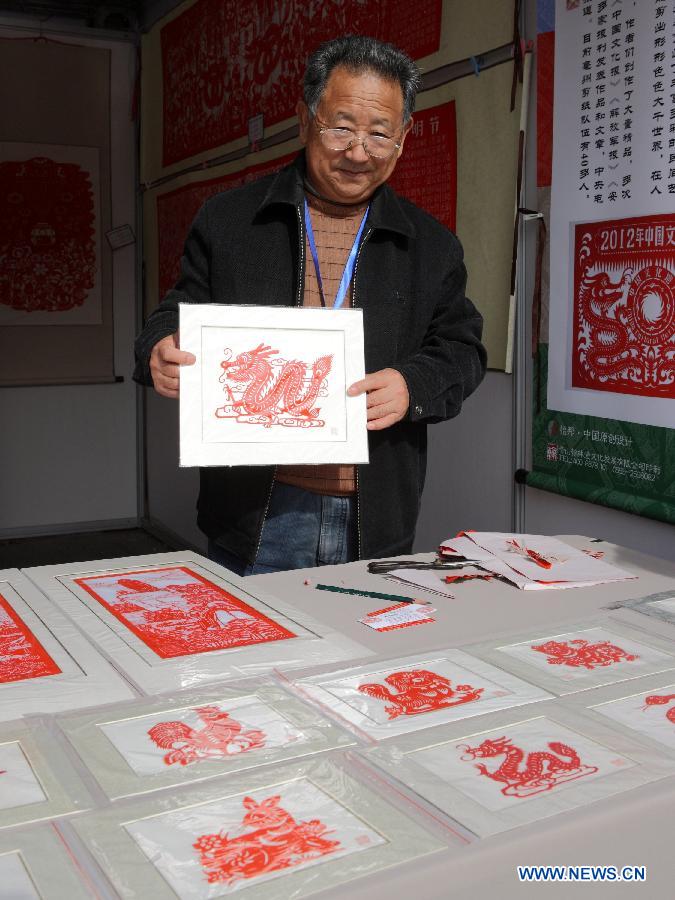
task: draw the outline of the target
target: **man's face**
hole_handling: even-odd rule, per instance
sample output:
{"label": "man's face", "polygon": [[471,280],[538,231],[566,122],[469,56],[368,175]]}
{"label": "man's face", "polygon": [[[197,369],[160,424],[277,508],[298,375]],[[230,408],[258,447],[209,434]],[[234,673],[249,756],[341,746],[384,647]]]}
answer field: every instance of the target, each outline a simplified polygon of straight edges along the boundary
{"label": "man's face", "polygon": [[[306,149],[307,173],[312,186],[325,198],[341,203],[358,203],[367,200],[379,186],[389,178],[395,167],[412,120],[403,129],[403,98],[400,85],[369,72],[354,73],[338,66],[331,72],[313,120],[303,100],[298,103],[297,110],[300,122],[300,137]],[[359,137],[375,134],[391,137],[402,146],[387,159],[380,159],[369,156],[365,151],[362,143],[356,141],[348,151],[328,150],[321,141],[319,127],[348,128],[359,133]]]}

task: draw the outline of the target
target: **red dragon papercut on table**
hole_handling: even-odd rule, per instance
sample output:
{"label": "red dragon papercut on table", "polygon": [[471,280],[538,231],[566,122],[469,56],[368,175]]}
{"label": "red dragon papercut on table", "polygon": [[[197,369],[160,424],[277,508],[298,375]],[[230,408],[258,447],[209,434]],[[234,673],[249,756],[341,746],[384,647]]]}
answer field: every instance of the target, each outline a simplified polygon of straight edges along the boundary
{"label": "red dragon papercut on table", "polygon": [[495,739],[487,739],[477,746],[457,745],[457,749],[463,749],[462,760],[488,759],[504,756],[504,760],[497,769],[490,771],[485,764],[480,763],[475,766],[480,775],[504,784],[500,791],[504,796],[522,798],[553,789],[560,784],[598,772],[598,767],[583,765],[577,752],[567,744],[553,741],[548,743],[548,751],[526,752],[513,744],[511,739],[504,737]]}
{"label": "red dragon papercut on table", "polygon": [[[665,695],[655,695],[646,696],[643,710],[645,710],[652,706],[668,704],[672,702],[675,703],[675,694]],[[675,725],[675,705],[674,705],[666,711],[665,716],[667,720]]]}
{"label": "red dragon papercut on table", "polygon": [[337,851],[341,846],[339,841],[328,839],[329,830],[320,820],[316,819],[298,823],[280,804],[280,795],[267,797],[259,803],[251,797],[244,797],[243,804],[247,812],[243,815],[242,826],[247,831],[237,836],[222,833],[202,835],[193,845],[200,855],[200,861],[209,883],[224,882],[231,885],[237,881],[292,867]]}
{"label": "red dragon papercut on table", "polygon": [[675,398],[675,216],[648,216],[633,219],[578,225],[575,231],[575,335],[572,386],[645,396]]}
{"label": "red dragon papercut on table", "polygon": [[552,665],[560,665],[591,670],[612,665],[616,663],[634,661],[638,659],[638,655],[630,654],[608,641],[599,641],[592,643],[582,638],[568,641],[558,641],[552,640],[539,645],[532,645],[531,649],[547,655],[547,662]]}
{"label": "red dragon papercut on table", "polygon": [[412,670],[391,673],[383,679],[395,692],[384,685],[376,682],[359,685],[359,691],[370,696],[391,703],[384,708],[390,720],[402,715],[414,715],[438,710],[479,700],[485,688],[474,688],[469,684],[452,687],[451,680],[427,670]]}
{"label": "red dragon papercut on table", "polygon": [[205,727],[196,730],[183,721],[168,721],[158,723],[148,730],[148,736],[158,747],[171,751],[163,757],[164,763],[168,766],[178,763],[183,767],[201,759],[219,758],[264,747],[266,742],[266,735],[264,731],[257,729],[244,730],[242,725],[227,713],[216,706],[205,706],[194,709]]}
{"label": "red dragon papercut on table", "polygon": [[239,353],[231,360],[232,351],[226,347],[225,358],[221,363],[222,373],[220,378],[229,401],[215,411],[216,417],[233,419],[239,423],[259,425],[269,428],[274,425],[289,427],[325,427],[325,419],[319,418],[320,408],[314,404],[322,397],[327,396],[326,380],[332,366],[333,355],[321,356],[310,365],[302,360],[286,360],[276,355],[278,351],[262,343],[253,349]]}
{"label": "red dragon papercut on table", "polygon": [[56,313],[82,306],[95,283],[96,261],[94,198],[89,174],[76,163],[58,163],[46,157],[37,157],[29,160],[0,162],[0,211],[0,258],[2,265],[0,276],[0,304],[28,313],[41,311]]}
{"label": "red dragon papercut on table", "polygon": [[61,670],[47,653],[39,642],[18,616],[6,600],[0,594],[0,683],[14,682],[26,679],[59,674]]}

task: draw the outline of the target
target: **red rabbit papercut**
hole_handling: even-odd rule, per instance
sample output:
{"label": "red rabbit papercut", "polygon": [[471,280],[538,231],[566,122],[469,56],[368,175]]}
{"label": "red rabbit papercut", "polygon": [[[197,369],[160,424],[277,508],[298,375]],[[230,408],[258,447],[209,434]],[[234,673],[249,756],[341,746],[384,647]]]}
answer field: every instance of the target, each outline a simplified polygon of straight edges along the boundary
{"label": "red rabbit papercut", "polygon": [[0,595],[0,683],[12,682],[44,676],[59,674],[61,670],[45,650],[30,630],[22,621],[2,595]]}
{"label": "red rabbit papercut", "polygon": [[584,639],[577,639],[568,641],[558,641],[552,640],[539,645],[532,645],[530,649],[547,655],[547,663],[554,665],[562,665],[570,667],[592,669],[609,666],[617,663],[638,660],[638,655],[628,653],[621,648],[608,641],[599,641],[592,643]]}
{"label": "red rabbit papercut", "polygon": [[335,852],[342,847],[339,841],[327,839],[330,832],[325,824],[316,819],[298,823],[280,804],[280,794],[258,801],[250,797],[244,797],[243,804],[246,810],[242,822],[243,833],[232,837],[227,833],[201,835],[193,845],[200,855],[200,861],[209,883],[224,882],[228,884],[294,866]]}
{"label": "red rabbit papercut", "polygon": [[300,360],[287,360],[275,355],[279,352],[262,343],[256,347],[238,354],[231,360],[232,351],[226,347],[225,358],[221,363],[222,373],[220,378],[229,401],[215,411],[216,417],[233,419],[239,423],[262,425],[267,428],[276,425],[288,427],[325,427],[325,420],[319,418],[320,408],[314,405],[320,397],[327,396],[326,379],[332,368],[333,355],[321,356],[311,364]]}
{"label": "red rabbit papercut", "polygon": [[[659,705],[664,705],[672,702],[675,703],[675,694],[668,695],[650,695],[645,698],[645,705],[642,710],[645,710],[649,707]],[[666,719],[675,725],[675,704],[665,712]]]}
{"label": "red rabbit papercut", "polygon": [[453,688],[450,679],[427,670],[406,670],[392,673],[383,679],[389,687],[376,682],[363,684],[358,687],[359,692],[384,701],[388,701],[392,705],[384,706],[390,720],[402,715],[411,715],[438,710],[479,700],[485,688],[474,688],[470,685],[457,685]]}
{"label": "red rabbit papercut", "polygon": [[148,730],[148,736],[158,747],[171,751],[163,757],[164,763],[169,766],[177,763],[184,766],[201,759],[219,758],[250,750],[265,747],[266,737],[264,730],[254,729],[244,730],[242,725],[227,713],[216,706],[205,706],[194,709],[204,726],[200,729],[194,729],[183,721],[170,721],[158,723]]}
{"label": "red rabbit papercut", "polygon": [[487,739],[477,746],[457,745],[457,749],[463,749],[462,760],[488,759],[504,756],[505,758],[498,768],[491,771],[483,762],[475,766],[480,775],[502,783],[501,793],[506,796],[520,798],[551,790],[560,784],[598,772],[598,767],[583,765],[577,753],[570,745],[555,741],[547,742],[548,751],[527,752],[512,744],[512,740],[506,737],[501,737],[496,739]]}

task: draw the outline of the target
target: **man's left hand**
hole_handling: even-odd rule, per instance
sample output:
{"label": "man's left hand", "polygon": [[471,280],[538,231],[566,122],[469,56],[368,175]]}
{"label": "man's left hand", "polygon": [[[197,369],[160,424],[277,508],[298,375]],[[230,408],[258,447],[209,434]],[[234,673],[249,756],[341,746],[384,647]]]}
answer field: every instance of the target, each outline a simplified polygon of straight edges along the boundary
{"label": "man's left hand", "polygon": [[347,391],[348,396],[357,396],[363,393],[367,393],[367,430],[381,430],[389,427],[399,421],[406,415],[409,405],[409,395],[407,385],[402,375],[397,370],[386,368],[370,374],[362,380],[351,385]]}

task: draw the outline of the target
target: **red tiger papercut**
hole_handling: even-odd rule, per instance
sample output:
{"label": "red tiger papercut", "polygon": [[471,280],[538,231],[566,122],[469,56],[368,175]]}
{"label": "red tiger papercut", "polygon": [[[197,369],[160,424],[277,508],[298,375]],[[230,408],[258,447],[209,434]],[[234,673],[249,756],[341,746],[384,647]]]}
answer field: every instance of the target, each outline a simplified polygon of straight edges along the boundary
{"label": "red tiger papercut", "polygon": [[474,688],[470,685],[457,685],[453,688],[449,679],[427,670],[407,670],[392,673],[383,679],[389,687],[376,682],[359,685],[359,691],[370,696],[391,703],[384,708],[390,720],[402,715],[414,715],[438,710],[479,700],[485,688]]}
{"label": "red tiger papercut", "polygon": [[196,707],[195,711],[204,725],[202,729],[194,729],[182,721],[170,721],[158,723],[148,730],[148,736],[159,748],[171,750],[163,758],[164,763],[169,766],[177,763],[184,766],[202,759],[219,758],[255,749],[264,747],[267,737],[264,731],[256,729],[244,730],[242,725],[227,713],[215,706]]}
{"label": "red tiger papercut", "polygon": [[239,880],[251,878],[275,871],[292,867],[337,851],[341,846],[339,841],[327,839],[331,831],[318,819],[298,822],[280,804],[280,795],[267,797],[260,803],[250,797],[244,797],[243,804],[246,810],[242,822],[243,834],[232,836],[226,833],[209,834],[199,837],[193,846],[199,853],[201,863],[209,883],[224,882],[231,885]]}
{"label": "red tiger papercut", "polygon": [[326,422],[319,417],[320,407],[314,405],[320,397],[327,395],[326,380],[332,366],[332,355],[321,356],[311,364],[300,360],[287,360],[275,355],[279,352],[262,343],[251,350],[239,353],[231,360],[232,352],[228,347],[225,351],[225,358],[221,363],[222,372],[220,379],[229,401],[215,411],[216,417],[233,419],[239,423],[261,425],[268,428],[274,425],[289,427],[324,427]]}
{"label": "red tiger papercut", "polygon": [[26,625],[21,620],[5,598],[0,594],[0,683],[4,683],[45,676],[60,674],[61,670],[52,659]]}
{"label": "red tiger papercut", "polygon": [[526,752],[513,744],[511,739],[504,737],[496,739],[487,739],[477,746],[457,745],[457,748],[463,750],[462,760],[488,759],[504,756],[505,758],[498,768],[491,771],[483,762],[475,766],[480,775],[504,784],[500,792],[506,796],[522,798],[553,789],[560,784],[592,774],[598,771],[597,767],[582,764],[578,754],[572,747],[561,742],[548,742],[548,751]]}
{"label": "red tiger papercut", "polygon": [[675,398],[675,215],[660,215],[576,225],[575,232],[574,342],[572,385],[576,387],[653,397]]}
{"label": "red tiger papercut", "polygon": [[576,639],[569,641],[558,641],[552,640],[540,645],[532,645],[531,649],[547,655],[547,662],[552,665],[560,665],[591,670],[596,668],[609,666],[617,663],[637,660],[639,656],[627,652],[608,641],[600,641],[592,643],[584,639]]}
{"label": "red tiger papercut", "polygon": [[[293,638],[297,636],[247,604],[185,567],[176,567],[172,569],[129,573],[116,580],[115,599],[108,602],[88,582],[97,580],[100,576],[76,579],[75,581],[160,657],[169,658]],[[155,571],[188,575],[194,582],[190,584],[169,584],[158,588],[141,577]]]}
{"label": "red tiger papercut", "polygon": [[94,201],[89,173],[74,163],[59,163],[45,157],[37,157],[29,160],[0,162],[0,211],[0,257],[3,273],[0,277],[0,304],[29,313],[40,311],[57,313],[81,306],[95,284],[96,264]]}
{"label": "red tiger papercut", "polygon": [[[645,710],[652,706],[663,705],[673,702],[675,703],[675,694],[671,694],[669,695],[650,695],[645,698],[645,705],[642,710]],[[667,720],[675,725],[675,704],[671,708],[666,711],[665,716]]]}

